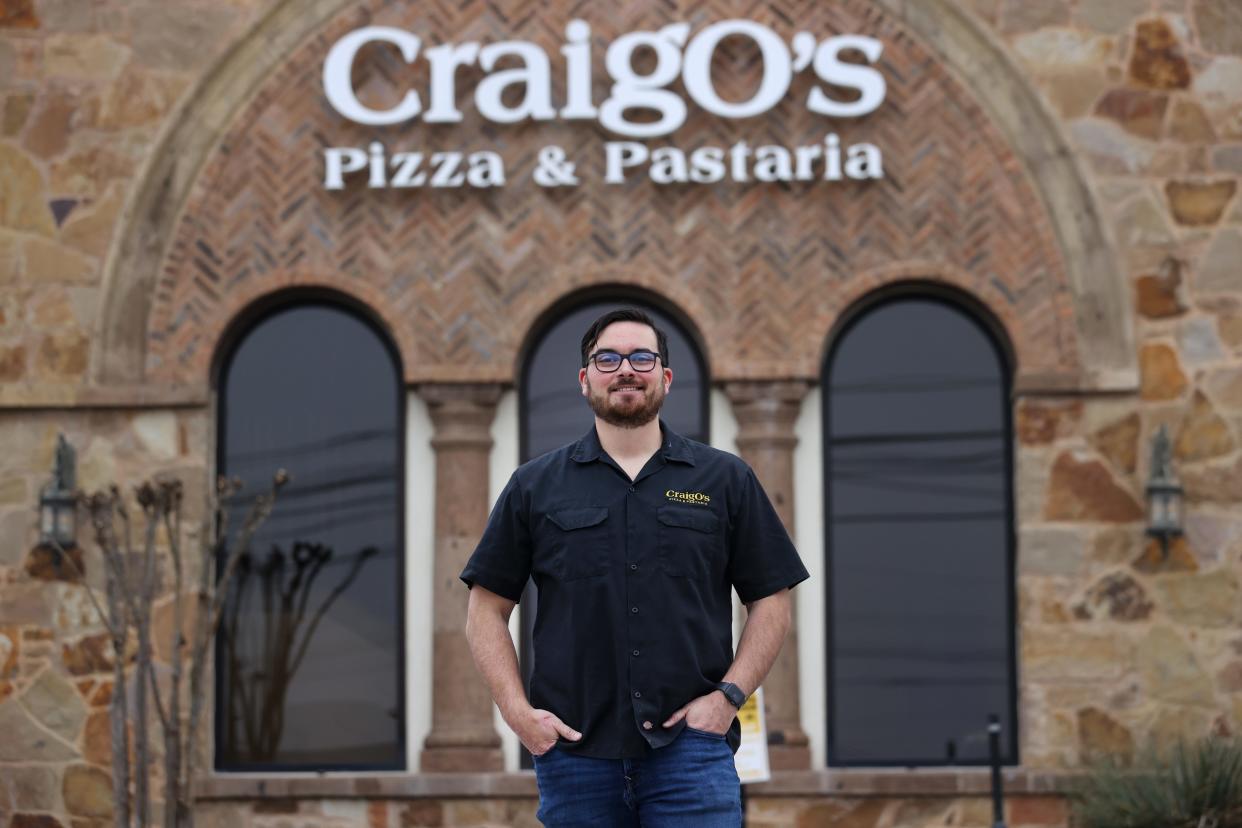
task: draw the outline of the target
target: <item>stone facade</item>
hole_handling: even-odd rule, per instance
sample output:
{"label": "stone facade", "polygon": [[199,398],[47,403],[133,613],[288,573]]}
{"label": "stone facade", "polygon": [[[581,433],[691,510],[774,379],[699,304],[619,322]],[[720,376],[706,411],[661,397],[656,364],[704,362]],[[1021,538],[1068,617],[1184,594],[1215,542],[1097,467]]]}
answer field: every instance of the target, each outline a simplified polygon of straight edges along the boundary
{"label": "stone facade", "polygon": [[[769,387],[775,404],[784,382],[816,384],[826,344],[853,302],[884,286],[915,280],[951,286],[986,307],[1013,347],[1021,772],[1043,776],[1012,780],[1011,826],[1065,825],[1060,774],[1097,754],[1131,755],[1151,740],[1242,731],[1242,196],[1242,9],[1235,0],[927,0],[852,0],[830,4],[655,4],[583,13],[600,33],[751,16],[779,30],[871,32],[886,41],[890,107],[834,130],[884,146],[888,180],[857,191],[746,187],[661,191],[643,181],[614,192],[599,185],[553,196],[516,185],[494,195],[412,199],[358,189],[326,194],[312,162],[318,132],[360,146],[371,133],[334,118],[322,104],[317,73],[330,40],[365,21],[407,27],[451,41],[512,35],[555,47],[571,4],[427,7],[418,3],[269,0],[0,0],[0,734],[0,826],[101,826],[111,813],[106,718],[113,658],[81,585],[39,563],[35,509],[60,431],[78,448],[83,488],[170,471],[201,487],[214,449],[211,364],[241,310],[289,286],[327,286],[365,303],[389,326],[409,381],[433,400],[459,399],[440,385],[509,386],[532,325],[573,290],[608,284],[645,289],[678,307],[701,335],[714,382]],[[500,789],[375,787],[236,789],[208,781],[204,825],[296,826],[535,825],[531,780],[501,774]],[[918,789],[899,771],[839,779],[810,769],[749,790],[751,825],[990,825],[991,811],[976,777],[946,775],[946,783]],[[1187,494],[1185,533],[1165,558],[1143,535],[1149,439],[1166,424]],[[558,142],[586,156],[603,137],[593,128],[554,124],[496,132],[506,158],[519,164],[537,144]],[[459,698],[469,667],[447,650],[436,658],[442,731],[478,712]],[[825,131],[800,108],[777,109],[772,120],[736,127],[792,144]],[[452,768],[478,754],[477,771],[495,770],[494,736],[484,728],[466,740],[429,742]],[[487,446],[477,434],[442,486],[476,489]],[[450,569],[479,515],[437,537]],[[676,143],[707,143],[719,123],[694,114]],[[788,457],[772,456],[772,486],[782,486]],[[99,585],[100,562],[85,550],[87,580]],[[731,404],[743,415],[754,394],[730,391]],[[776,700],[777,711],[798,711],[797,698]],[[382,88],[382,67],[361,67]],[[461,626],[446,620],[445,647]]]}

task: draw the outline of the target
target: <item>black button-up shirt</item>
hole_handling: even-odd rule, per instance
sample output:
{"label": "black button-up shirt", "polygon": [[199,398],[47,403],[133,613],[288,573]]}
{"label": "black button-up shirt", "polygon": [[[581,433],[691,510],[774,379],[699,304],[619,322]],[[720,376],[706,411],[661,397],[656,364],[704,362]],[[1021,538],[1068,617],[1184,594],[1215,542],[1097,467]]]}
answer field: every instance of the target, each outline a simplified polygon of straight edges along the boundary
{"label": "black button-up shirt", "polygon": [[[791,540],[750,468],[736,456],[676,435],[663,426],[663,444],[633,481],[602,448],[594,428],[579,441],[526,463],[515,472],[496,503],[484,535],[460,577],[469,586],[476,584],[516,602],[530,576],[540,592],[533,635],[534,663],[529,699],[536,708],[549,710],[583,735],[579,743],[559,742],[562,749],[598,758],[636,758],[674,741],[686,722],[665,730],[662,723],[683,704],[712,691],[733,662],[731,588],[748,604],[808,578]],[[726,738],[736,752],[741,737],[736,718]]]}

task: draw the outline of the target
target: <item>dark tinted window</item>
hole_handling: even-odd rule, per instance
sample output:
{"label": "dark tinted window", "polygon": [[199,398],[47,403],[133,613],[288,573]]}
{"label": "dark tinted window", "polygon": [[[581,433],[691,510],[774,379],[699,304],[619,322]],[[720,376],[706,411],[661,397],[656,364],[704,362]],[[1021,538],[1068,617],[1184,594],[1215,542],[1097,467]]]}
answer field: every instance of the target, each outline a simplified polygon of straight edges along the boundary
{"label": "dark tinted window", "polygon": [[829,763],[834,764],[984,764],[988,758],[986,731],[989,714],[1000,717],[1005,761],[1016,762],[1011,486],[1007,372],[995,342],[976,321],[954,305],[933,299],[907,298],[885,302],[867,312],[843,333],[826,363],[824,407],[829,630],[828,643]]}
{"label": "dark tinted window", "polygon": [[[249,493],[265,489],[275,469],[286,468],[293,478],[281,493],[273,513],[256,537],[231,589],[219,639],[217,683],[217,766],[223,768],[398,768],[404,765],[402,666],[402,388],[396,358],[374,329],[355,315],[329,305],[301,305],[269,315],[248,332],[229,357],[220,383],[220,473],[242,478]],[[237,512],[230,520],[235,529],[243,517]]]}
{"label": "dark tinted window", "polygon": [[[669,366],[673,371],[672,389],[661,411],[660,418],[678,434],[705,443],[709,441],[708,380],[701,356],[684,329],[668,316],[646,305],[630,301],[594,301],[567,312],[549,327],[532,349],[527,360],[521,385],[521,462],[526,461],[580,438],[594,424],[593,414],[581,392],[577,377],[581,364],[580,339],[593,321],[610,310],[623,307],[636,307],[648,313],[669,338]],[[523,676],[528,689],[533,662],[531,641],[537,602],[537,589],[529,581],[521,602],[522,651],[521,656]],[[523,767],[533,767],[529,755],[522,750]]]}

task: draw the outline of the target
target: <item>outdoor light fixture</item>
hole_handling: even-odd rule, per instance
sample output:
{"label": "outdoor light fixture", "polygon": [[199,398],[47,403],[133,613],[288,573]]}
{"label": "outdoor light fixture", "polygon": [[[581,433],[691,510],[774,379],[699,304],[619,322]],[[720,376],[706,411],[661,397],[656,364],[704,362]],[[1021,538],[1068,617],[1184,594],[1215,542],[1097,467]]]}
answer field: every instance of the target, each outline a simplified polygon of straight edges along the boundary
{"label": "outdoor light fixture", "polygon": [[1151,463],[1146,491],[1148,502],[1148,526],[1145,533],[1160,539],[1162,554],[1167,558],[1171,538],[1182,535],[1182,504],[1183,490],[1173,473],[1170,443],[1166,426],[1161,425],[1152,441]]}
{"label": "outdoor light fixture", "polygon": [[76,502],[74,490],[76,485],[76,452],[61,433],[58,438],[52,478],[42,489],[40,495],[40,543],[47,546],[68,549],[76,547]]}

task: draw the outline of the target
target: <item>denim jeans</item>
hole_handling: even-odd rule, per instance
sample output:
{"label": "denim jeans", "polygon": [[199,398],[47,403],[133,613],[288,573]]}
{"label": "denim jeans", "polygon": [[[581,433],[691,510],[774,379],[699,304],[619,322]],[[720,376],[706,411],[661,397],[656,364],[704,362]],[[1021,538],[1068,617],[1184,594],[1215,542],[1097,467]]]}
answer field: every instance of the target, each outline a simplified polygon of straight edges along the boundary
{"label": "denim jeans", "polygon": [[738,828],[742,824],[739,780],[736,772],[733,753],[723,736],[687,728],[670,744],[640,759],[602,759],[575,755],[558,745],[534,760],[540,798],[538,818],[548,828],[570,828],[574,826],[654,828]]}

